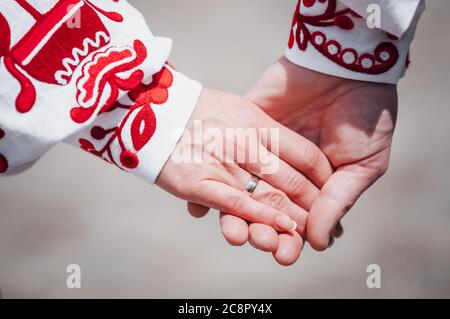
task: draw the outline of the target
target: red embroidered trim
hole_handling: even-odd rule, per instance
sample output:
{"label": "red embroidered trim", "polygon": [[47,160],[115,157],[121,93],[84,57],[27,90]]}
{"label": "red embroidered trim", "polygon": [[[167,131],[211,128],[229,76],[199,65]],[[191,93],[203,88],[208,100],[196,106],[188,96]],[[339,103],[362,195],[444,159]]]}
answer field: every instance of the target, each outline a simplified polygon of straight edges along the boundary
{"label": "red embroidered trim", "polygon": [[[3,154],[0,153],[0,174],[5,173],[8,169],[8,162],[6,158]],[[1,129],[0,130],[0,139],[1,139],[5,136],[5,132]]]}
{"label": "red embroidered trim", "polygon": [[[336,27],[344,31],[349,32],[354,29],[354,23],[352,19],[359,19],[363,18],[350,9],[337,11],[336,0],[299,0],[294,17],[288,44],[288,46],[291,50],[296,42],[300,51],[305,51],[310,43],[320,53],[330,60],[347,69],[357,72],[368,74],[379,74],[389,71],[397,62],[399,57],[399,53],[395,45],[390,42],[384,42],[377,45],[372,54],[370,52],[359,54],[357,50],[353,48],[345,48],[337,40],[327,39],[325,33],[318,31],[311,32],[308,26],[323,27]],[[302,9],[314,7],[317,4],[326,6],[323,13],[315,15],[305,15]]]}
{"label": "red embroidered trim", "polygon": [[[173,76],[170,70],[166,66],[162,70],[153,76],[153,81],[148,85],[141,83],[134,89],[128,93],[128,97],[135,103],[132,105],[124,105],[117,102],[104,112],[111,112],[120,109],[124,109],[128,111],[120,124],[116,127],[106,129],[99,126],[95,126],[91,129],[90,136],[97,141],[101,141],[109,137],[102,149],[97,150],[92,142],[86,139],[80,139],[79,141],[81,148],[121,168],[134,169],[139,166],[139,158],[137,154],[151,139],[156,130],[156,116],[150,104],[163,104],[168,100],[169,96],[168,89],[173,85]],[[133,150],[127,148],[123,140],[123,130],[134,114],[134,117],[130,125],[130,133],[133,146]],[[119,158],[120,166],[116,161],[112,153],[112,144],[116,139],[121,149],[121,153]]]}

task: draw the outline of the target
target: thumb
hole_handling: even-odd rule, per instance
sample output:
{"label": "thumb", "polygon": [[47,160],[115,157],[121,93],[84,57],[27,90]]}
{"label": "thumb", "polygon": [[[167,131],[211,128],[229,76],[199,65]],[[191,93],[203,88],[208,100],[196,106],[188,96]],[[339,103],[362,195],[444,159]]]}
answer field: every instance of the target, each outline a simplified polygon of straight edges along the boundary
{"label": "thumb", "polygon": [[313,248],[319,251],[327,249],[334,231],[339,222],[355,203],[362,194],[378,177],[367,176],[367,172],[360,172],[353,170],[351,166],[336,171],[325,184],[312,206],[307,220],[306,231],[308,241]]}

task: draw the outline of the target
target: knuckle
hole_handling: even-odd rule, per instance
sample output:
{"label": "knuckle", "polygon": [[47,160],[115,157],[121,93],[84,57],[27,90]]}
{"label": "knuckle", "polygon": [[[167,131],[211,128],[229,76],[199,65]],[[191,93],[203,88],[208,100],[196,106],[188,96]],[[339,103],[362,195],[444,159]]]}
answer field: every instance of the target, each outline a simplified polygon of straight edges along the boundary
{"label": "knuckle", "polygon": [[378,172],[378,176],[380,177],[384,176],[387,172],[389,167],[389,163],[387,162],[385,163],[384,163],[379,167]]}
{"label": "knuckle", "polygon": [[255,216],[257,222],[267,223],[269,226],[275,223],[275,219],[271,217],[273,216],[272,211],[269,207],[265,207],[257,212]]}
{"label": "knuckle", "polygon": [[245,197],[240,194],[231,194],[227,200],[227,201],[229,204],[230,210],[234,212],[240,212],[244,206],[245,202]]}
{"label": "knuckle", "polygon": [[370,170],[369,173],[369,178],[370,178],[372,182],[376,182],[376,181],[387,173],[389,167],[389,163],[387,160],[386,162],[380,163],[376,163],[376,165],[373,165]]}
{"label": "knuckle", "polygon": [[306,178],[305,178],[299,174],[293,174],[287,181],[287,186],[293,196],[298,196],[304,193],[306,189],[307,182]]}
{"label": "knuckle", "polygon": [[273,190],[266,193],[264,197],[267,204],[275,208],[282,208],[284,205],[287,199],[287,196],[282,192],[277,190]]}
{"label": "knuckle", "polygon": [[320,152],[313,146],[305,146],[304,149],[303,155],[303,159],[305,163],[305,169],[309,171],[310,171],[314,170],[319,162],[320,158]]}

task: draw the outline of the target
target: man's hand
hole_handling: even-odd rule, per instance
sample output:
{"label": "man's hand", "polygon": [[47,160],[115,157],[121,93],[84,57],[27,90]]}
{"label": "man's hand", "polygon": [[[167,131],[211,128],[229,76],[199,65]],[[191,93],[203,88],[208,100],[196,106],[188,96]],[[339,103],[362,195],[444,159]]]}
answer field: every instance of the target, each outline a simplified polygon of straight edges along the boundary
{"label": "man's hand", "polygon": [[[313,248],[320,250],[326,249],[332,242],[333,236],[339,237],[343,231],[339,222],[345,214],[354,204],[362,193],[386,172],[389,162],[390,151],[397,113],[397,95],[396,86],[349,80],[326,75],[297,66],[282,58],[269,68],[247,96],[249,100],[259,106],[274,119],[309,139],[319,146],[327,156],[336,171],[321,190],[320,194],[309,210],[307,225],[307,238]],[[266,247],[274,237],[273,230],[266,226],[259,225],[256,232],[253,224],[248,228],[244,228],[241,221],[240,236],[246,234],[251,242],[263,242]],[[293,262],[299,256],[292,251],[293,244],[282,246],[283,242],[279,241],[278,251],[287,251],[284,259]],[[224,234],[230,233],[227,228],[231,228],[228,223],[221,227]],[[233,225],[239,225],[237,218],[233,216]],[[263,245],[256,245],[260,250]]]}

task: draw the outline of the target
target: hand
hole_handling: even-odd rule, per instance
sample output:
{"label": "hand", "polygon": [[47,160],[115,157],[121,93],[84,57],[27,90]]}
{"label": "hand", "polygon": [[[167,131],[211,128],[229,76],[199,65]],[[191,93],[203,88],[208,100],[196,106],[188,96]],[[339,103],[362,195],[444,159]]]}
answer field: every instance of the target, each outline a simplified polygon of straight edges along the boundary
{"label": "hand", "polygon": [[[311,140],[327,155],[335,171],[331,178],[327,181],[310,210],[307,223],[307,238],[313,248],[324,251],[331,243],[333,236],[339,237],[343,231],[339,221],[354,204],[362,193],[384,174],[388,168],[391,145],[397,114],[397,99],[396,86],[392,85],[355,81],[335,77],[308,70],[297,66],[282,58],[267,70],[258,83],[247,96],[249,100],[259,106],[274,119]],[[252,224],[249,229],[241,229],[240,237],[250,236],[251,241],[257,235],[273,240],[273,230],[265,226],[259,226],[259,233],[252,232]],[[229,231],[223,229],[224,234]],[[230,227],[227,223],[224,227]]]}
{"label": "hand", "polygon": [[[164,167],[156,182],[159,186],[180,198],[188,200],[191,212],[198,215],[206,211],[208,207],[236,215],[250,222],[262,223],[282,232],[292,233],[298,242],[302,242],[300,236],[293,230],[304,231],[307,213],[300,205],[305,206],[311,205],[319,193],[319,188],[330,176],[332,172],[331,166],[323,153],[314,144],[292,131],[275,122],[257,107],[242,98],[205,89],[202,93],[185,132],[172,155]],[[238,128],[254,130],[256,138],[253,144],[238,134],[229,134],[229,130]],[[253,175],[257,175],[261,179],[252,197],[243,191]],[[278,129],[279,138],[269,138],[263,135],[258,135],[256,129]],[[315,159],[313,166],[310,157]]]}

